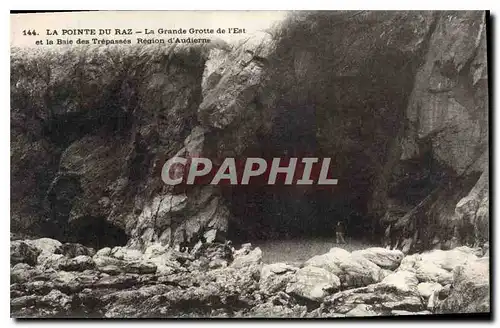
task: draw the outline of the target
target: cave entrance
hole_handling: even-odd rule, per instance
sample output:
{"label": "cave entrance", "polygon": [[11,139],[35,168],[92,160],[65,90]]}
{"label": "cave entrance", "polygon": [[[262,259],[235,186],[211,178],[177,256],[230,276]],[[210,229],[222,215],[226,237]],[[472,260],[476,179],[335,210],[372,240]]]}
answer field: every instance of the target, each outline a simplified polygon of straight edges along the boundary
{"label": "cave entrance", "polygon": [[128,237],[124,230],[110,223],[103,217],[85,217],[68,224],[68,230],[66,234],[66,239],[68,242],[79,243],[86,246],[91,247],[97,250],[106,247],[125,246],[128,240]]}
{"label": "cave entrance", "polygon": [[[351,181],[343,186],[292,185],[236,186],[221,186],[222,192],[230,207],[234,219],[229,223],[228,238],[237,244],[248,242],[259,244],[269,241],[300,240],[325,240],[330,248],[335,240],[335,231],[337,222],[342,221],[352,239],[358,239],[366,235],[367,229],[361,225],[365,223],[362,219],[367,196],[369,192],[361,183],[357,185]],[[315,106],[310,105],[300,106],[282,105],[277,108],[272,120],[272,128],[267,133],[260,135],[259,148],[247,150],[246,157],[254,156],[269,159],[278,157],[333,157],[319,146],[317,139],[317,118]],[[333,172],[336,165],[334,157],[332,158],[331,167],[333,177],[337,178],[337,172]],[[349,195],[351,188],[358,188],[358,194]],[[367,162],[360,161],[357,165],[361,166]]]}
{"label": "cave entrance", "polygon": [[395,143],[403,128],[404,110],[407,106],[418,64],[417,60],[408,60],[408,55],[392,47],[368,57],[355,74],[336,74],[339,68],[334,60],[322,63],[321,70],[308,70],[308,78],[279,86],[281,100],[275,108],[265,109],[273,113],[266,123],[271,127],[261,133],[257,149],[248,149],[247,157],[253,156],[267,158],[285,156],[331,158],[332,175],[339,180],[334,188],[320,188],[316,186],[263,186],[259,188],[240,186],[223,188],[223,193],[235,219],[229,225],[228,236],[235,242],[251,242],[270,240],[321,238],[335,239],[335,228],[338,221],[345,222],[348,239],[373,244],[381,243],[384,231],[378,220],[384,215],[387,198],[387,181],[391,178],[387,165],[397,161],[399,148]]}
{"label": "cave entrance", "polygon": [[128,237],[124,230],[108,222],[104,216],[87,216],[79,218],[76,220],[69,220],[70,214],[77,201],[83,193],[79,176],[73,173],[63,172],[58,175],[51,185],[47,194],[47,198],[49,211],[49,219],[39,224],[37,228],[42,235],[57,239],[63,242],[77,243],[97,249],[105,247],[124,246],[128,241]]}

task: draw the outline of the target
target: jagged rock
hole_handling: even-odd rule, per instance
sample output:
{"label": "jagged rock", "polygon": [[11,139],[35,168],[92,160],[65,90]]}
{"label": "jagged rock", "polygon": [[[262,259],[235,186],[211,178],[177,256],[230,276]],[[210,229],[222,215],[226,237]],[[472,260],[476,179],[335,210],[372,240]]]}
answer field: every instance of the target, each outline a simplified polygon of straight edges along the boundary
{"label": "jagged rock", "polygon": [[59,241],[54,239],[48,238],[38,238],[40,239],[35,239],[26,241],[26,242],[40,250],[40,251],[45,252],[50,254],[54,254],[62,245],[63,244]]}
{"label": "jagged rock", "polygon": [[406,293],[415,292],[418,282],[416,274],[412,272],[408,271],[398,271],[384,278],[379,284],[379,289],[384,287],[396,289],[402,293]]}
{"label": "jagged rock", "polygon": [[122,247],[116,246],[118,247],[114,247],[111,251],[111,256],[121,260],[134,261],[138,260],[142,258],[143,254],[140,250],[128,248],[126,247]]}
{"label": "jagged rock", "polygon": [[485,257],[489,257],[489,243],[485,243],[483,246],[483,250],[482,248],[483,251],[482,254],[483,252],[482,256]]}
{"label": "jagged rock", "polygon": [[443,300],[449,296],[451,289],[451,284],[449,284],[444,286],[443,287],[439,292],[438,295],[439,300]]}
{"label": "jagged rock", "polygon": [[[192,252],[195,258],[200,258],[202,257],[207,258],[209,262],[217,260],[224,260],[229,262],[233,260],[233,251],[228,244],[212,243],[200,243],[198,247],[193,248]],[[241,253],[237,253],[238,256]],[[246,250],[244,253],[246,254]]]}
{"label": "jagged rock", "polygon": [[176,271],[182,270],[181,265],[176,259],[175,254],[170,248],[163,246],[159,244],[153,244],[148,247],[145,251],[142,259],[156,265],[157,269],[157,274],[168,274],[172,273]]}
{"label": "jagged rock", "polygon": [[435,311],[436,307],[439,303],[439,290],[433,290],[428,298],[427,305],[427,310],[431,311]]}
{"label": "jagged rock", "polygon": [[67,257],[71,258],[83,255],[85,256],[89,256],[91,257],[95,255],[95,251],[93,248],[87,247],[78,243],[63,243],[59,248],[56,253],[62,254]]}
{"label": "jagged rock", "polygon": [[155,273],[158,267],[153,263],[145,261],[127,261],[118,259],[113,257],[99,256],[94,256],[93,260],[95,263],[97,269],[103,272],[111,272],[115,273],[117,269],[124,273],[136,273],[140,274]]}
{"label": "jagged rock", "polygon": [[[201,82],[205,59],[200,47],[175,46],[171,47],[132,47],[128,49],[110,49],[106,47],[97,47],[82,51],[68,49],[62,57],[48,53],[41,54],[19,49],[14,52],[12,64],[14,84],[13,96],[16,112],[13,157],[13,173],[16,220],[20,229],[31,226],[51,214],[41,209],[43,203],[47,188],[59,173],[71,171],[76,173],[74,183],[79,189],[78,195],[65,195],[63,185],[57,183],[53,195],[67,202],[69,209],[63,213],[61,223],[71,221],[76,241],[88,239],[97,246],[104,247],[101,233],[84,235],[85,230],[97,226],[87,225],[89,218],[110,218],[102,226],[118,232],[115,227],[131,232],[136,226],[135,204],[145,204],[157,196],[156,192],[138,192],[139,189],[155,190],[162,183],[158,178],[166,156],[173,155],[172,149],[180,148],[184,139],[191,129],[195,113],[200,101]],[[123,81],[124,75],[108,75],[109,70],[116,72],[126,70],[132,80],[126,86],[118,87]],[[66,228],[64,224],[52,223],[43,228],[56,233]],[[120,100],[110,110],[103,110],[103,104],[109,103],[109,97]],[[139,177],[134,173],[137,167],[151,167]],[[153,64],[145,67],[137,62],[137,58],[145,58]],[[52,92],[52,88],[58,89],[67,88],[68,92],[57,96]],[[32,104],[38,104],[36,113],[26,107],[26,101]],[[129,101],[136,97],[149,101],[139,101],[139,108]],[[50,84],[41,77],[42,72],[50,72]],[[26,124],[33,122],[32,126],[26,135]],[[141,238],[142,231],[138,231],[134,238]],[[106,90],[97,96],[94,90]],[[138,122],[133,127],[128,125],[133,121]],[[112,239],[113,235],[108,233],[107,240]],[[28,95],[27,90],[38,90]],[[97,130],[106,132],[102,134],[95,134]]]}
{"label": "jagged rock", "polygon": [[115,276],[105,276],[101,278],[95,282],[95,288],[105,288],[126,289],[131,288],[137,284],[137,280],[136,276],[132,275],[119,275]]}
{"label": "jagged rock", "polygon": [[208,263],[209,270],[210,269],[224,268],[228,266],[228,262],[226,260],[220,259],[216,259],[211,261]]}
{"label": "jagged rock", "polygon": [[263,303],[261,301],[260,295],[256,294],[259,302],[256,306],[252,307],[249,311],[242,314],[243,317],[268,317],[272,318],[277,317],[283,318],[294,317],[296,318],[303,317],[307,314],[307,310],[306,306],[301,305],[297,304],[294,298],[284,292],[280,291]]}
{"label": "jagged rock", "polygon": [[144,259],[148,259],[163,255],[169,252],[170,248],[161,244],[157,243],[153,244],[152,244],[145,249],[143,256]]}
{"label": "jagged rock", "polygon": [[236,255],[235,253],[235,257],[233,261],[230,265],[231,268],[235,268],[235,269],[247,266],[251,266],[258,265],[262,264],[262,251],[257,247],[251,251],[247,254],[243,255]]}
{"label": "jagged rock", "polygon": [[457,267],[466,263],[469,261],[474,261],[478,258],[475,254],[476,250],[465,246],[461,246],[447,251],[439,250],[435,250],[421,254],[421,261],[426,262],[433,263],[442,268],[448,271],[452,271]]}
{"label": "jagged rock", "polygon": [[183,252],[176,249],[174,249],[171,254],[172,258],[174,259],[182,265],[185,266],[189,265],[195,258],[193,255],[187,252]]}
{"label": "jagged rock", "polygon": [[58,290],[52,290],[52,291],[37,301],[37,306],[50,308],[51,310],[62,311],[69,311],[71,307],[72,298],[69,296],[63,293]]}
{"label": "jagged rock", "polygon": [[303,318],[307,310],[305,306],[295,305],[291,307],[282,305],[276,305],[272,303],[264,303],[256,306],[252,308],[250,312],[245,315],[245,317],[256,318]]}
{"label": "jagged rock", "polygon": [[382,283],[378,283],[364,287],[346,290],[327,297],[325,298],[324,302],[323,312],[327,314],[330,313],[337,313],[346,314],[360,304],[370,306],[370,311],[374,312],[378,315],[389,315],[392,310],[404,310],[412,312],[421,311],[425,309],[424,305],[421,300],[416,291],[401,290]]}
{"label": "jagged rock", "polygon": [[124,271],[125,272],[130,273],[147,274],[151,273],[155,273],[157,269],[157,267],[154,263],[148,262],[127,262],[123,269]]}
{"label": "jagged rock", "polygon": [[100,249],[96,252],[96,254],[94,255],[99,256],[111,256],[111,248],[107,247],[104,248]]}
{"label": "jagged rock", "polygon": [[220,237],[218,237],[219,231],[215,229],[212,229],[208,231],[204,234],[205,240],[206,242],[211,243],[218,241],[219,241]]}
{"label": "jagged rock", "polygon": [[[329,251],[331,252],[324,254],[315,256],[311,258],[304,263],[305,266],[312,266],[322,268],[336,275],[340,275],[342,272],[342,270],[337,263],[339,262],[339,257],[335,255],[337,253]],[[346,252],[345,257],[349,256],[349,252],[345,251]],[[337,251],[340,252],[342,251]]]}
{"label": "jagged rock", "polygon": [[474,243],[476,246],[481,245],[489,240],[489,174],[486,168],[476,183],[467,196],[461,199],[457,204],[455,208],[455,222],[460,226],[464,227],[468,230],[474,230],[468,232],[473,238]]}
{"label": "jagged rock", "polygon": [[344,283],[345,280],[345,286],[354,287],[363,286],[380,281],[380,273],[381,269],[376,265],[370,261],[367,260],[363,257],[352,256],[348,261],[340,262],[339,266],[344,271],[339,276]]}
{"label": "jagged rock", "polygon": [[16,283],[23,283],[28,281],[32,279],[36,276],[38,276],[42,274],[42,272],[36,267],[31,266],[25,263],[18,263],[11,268],[10,273],[11,284]]}
{"label": "jagged rock", "polygon": [[119,267],[116,265],[108,264],[110,265],[104,265],[99,267],[98,270],[101,272],[111,275],[115,276],[120,274],[123,273],[123,270]]}
{"label": "jagged rock", "polygon": [[64,263],[59,266],[60,270],[71,271],[82,271],[94,269],[96,265],[92,258],[93,257],[91,257],[87,255],[80,255],[68,260]]}
{"label": "jagged rock", "polygon": [[417,277],[420,282],[436,282],[442,285],[445,285],[451,283],[453,279],[453,276],[451,272],[446,270],[432,262],[426,262],[422,261],[417,263],[416,272]]}
{"label": "jagged rock", "polygon": [[417,262],[421,261],[421,255],[419,254],[411,254],[413,255],[405,256],[397,270],[408,271],[416,271],[416,268]]}
{"label": "jagged rock", "polygon": [[18,263],[24,263],[28,264],[32,266],[37,264],[37,260],[38,256],[41,252],[41,250],[23,241],[16,240],[10,243],[10,257],[11,265],[14,265]]}
{"label": "jagged rock", "polygon": [[352,252],[352,255],[360,255],[370,261],[374,263],[380,267],[384,269],[395,270],[400,264],[404,257],[403,251],[395,250],[389,250],[384,248],[378,247],[369,248]]}
{"label": "jagged rock", "polygon": [[[221,129],[228,126],[237,119],[248,116],[255,109],[247,106],[253,97],[255,97],[258,86],[262,83],[265,76],[265,70],[260,62],[252,58],[267,58],[271,53],[275,45],[274,41],[270,35],[265,33],[258,33],[250,36],[237,48],[235,52],[227,54],[225,60],[221,61],[217,66],[212,68],[215,70],[222,65],[227,65],[223,75],[218,77],[218,83],[205,83],[209,80],[213,80],[220,72],[210,72],[208,67],[205,73],[204,94],[203,101],[200,105],[198,112],[199,118],[204,124]],[[223,92],[226,96],[220,97]]]}
{"label": "jagged rock", "polygon": [[252,249],[253,248],[251,243],[243,243],[240,248],[234,251],[234,255],[235,257],[248,254]]}
{"label": "jagged rock", "polygon": [[95,255],[93,258],[94,261],[98,269],[105,266],[110,265],[120,266],[124,265],[125,262],[123,261],[110,256],[105,256],[99,255],[101,256]]}
{"label": "jagged rock", "polygon": [[60,254],[53,254],[46,252],[42,252],[38,257],[38,265],[39,265],[43,268],[47,269],[48,268],[59,269],[61,265],[63,265],[67,262],[67,258],[64,255]]}
{"label": "jagged rock", "polygon": [[422,282],[424,283],[419,283],[417,287],[419,293],[423,298],[427,299],[433,294],[437,291],[439,293],[443,287],[441,284],[434,282]]}
{"label": "jagged rock", "polygon": [[255,271],[256,267],[249,267],[238,269],[229,268],[211,270],[207,272],[203,271],[194,271],[188,275],[184,274],[178,275],[163,276],[162,279],[158,279],[158,283],[177,286],[154,300],[153,304],[148,304],[148,308],[149,316],[164,316],[170,313],[177,313],[182,312],[187,315],[193,312],[228,308],[247,308],[257,304],[256,298],[254,294],[258,289],[258,272]]}
{"label": "jagged rock", "polygon": [[381,268],[372,262],[368,260],[360,254],[352,254],[345,250],[340,248],[332,248],[329,253],[314,257],[304,263],[307,264],[305,265],[319,267],[325,269],[330,272],[339,277],[344,287],[354,287],[365,286],[372,283],[379,282],[381,277]]}
{"label": "jagged rock", "polygon": [[269,295],[285,290],[286,286],[292,280],[294,273],[299,269],[284,263],[275,263],[273,264],[264,265],[261,270],[259,284],[260,289],[264,294]]}
{"label": "jagged rock", "polygon": [[11,299],[10,303],[12,308],[16,310],[28,307],[30,307],[36,304],[36,300],[40,297],[38,297],[34,295],[26,295],[28,296],[23,296]]}
{"label": "jagged rock", "polygon": [[307,266],[296,271],[291,281],[286,288],[286,293],[293,294],[313,301],[320,302],[329,294],[334,292],[340,288],[340,280],[338,277],[324,269],[310,266]]}
{"label": "jagged rock", "polygon": [[224,297],[226,299],[234,298],[245,304],[253,304],[256,302],[253,293],[259,289],[258,281],[260,273],[260,266],[247,266],[240,269],[236,269],[231,267],[212,270],[207,273],[208,279],[214,282],[216,287]]}
{"label": "jagged rock", "polygon": [[422,301],[417,289],[417,279],[414,272],[400,270],[388,276],[381,282],[358,288],[345,290],[332,295],[325,298],[322,313],[327,314],[337,313],[346,314],[360,304],[368,306],[358,310],[368,311],[374,315],[391,315],[391,311],[396,310],[403,310],[411,312],[416,312],[425,310],[425,305]]}
{"label": "jagged rock", "polygon": [[145,316],[141,315],[142,307],[142,303],[156,295],[162,295],[172,290],[172,287],[161,284],[157,284],[152,286],[145,286],[132,290],[122,290],[105,295],[102,299],[102,303],[105,304],[103,311],[105,313],[105,317],[110,318],[137,317]]}
{"label": "jagged rock", "polygon": [[372,306],[363,304],[360,304],[356,306],[351,310],[344,314],[349,317],[365,317],[376,316],[379,314],[378,313],[372,310]]}
{"label": "jagged rock", "polygon": [[452,270],[461,265],[477,259],[476,250],[468,247],[463,246],[450,250],[434,250],[420,254],[415,254],[404,258],[398,270],[412,271],[416,273],[419,282],[434,282],[443,285],[450,284],[453,279]]}
{"label": "jagged rock", "polygon": [[490,293],[489,270],[489,259],[477,259],[479,260],[469,262],[456,268],[453,273],[453,283],[448,297],[440,304],[438,309],[439,313],[471,313],[490,312]]}

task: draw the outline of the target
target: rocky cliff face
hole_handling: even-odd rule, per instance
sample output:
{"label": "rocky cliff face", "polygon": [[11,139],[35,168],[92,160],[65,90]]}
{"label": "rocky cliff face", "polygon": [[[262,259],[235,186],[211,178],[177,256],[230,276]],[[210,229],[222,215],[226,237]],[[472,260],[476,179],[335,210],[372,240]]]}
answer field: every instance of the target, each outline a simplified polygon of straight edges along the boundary
{"label": "rocky cliff face", "polygon": [[12,67],[12,212],[14,226],[22,229],[31,226],[36,232],[66,239],[85,237],[102,234],[93,243],[113,243],[115,238],[120,243],[126,243],[144,212],[158,212],[158,201],[165,192],[165,187],[159,178],[164,161],[177,152],[192,129],[197,109],[201,99],[201,81],[204,65],[201,49],[176,47],[165,49],[148,47],[128,49],[112,48],[75,49],[62,53],[26,54],[22,51],[13,52]]}
{"label": "rocky cliff face", "polygon": [[[126,244],[142,249],[156,242],[168,245],[227,236],[240,239],[280,234],[281,227],[296,235],[328,233],[332,219],[347,218],[350,235],[370,235],[385,242],[406,252],[429,247],[451,247],[451,243],[485,243],[488,239],[488,114],[485,17],[483,12],[340,12],[335,14],[305,13],[291,15],[276,29],[251,36],[236,46],[198,47],[87,48],[59,53],[28,53],[14,50],[11,61],[12,113],[12,228],[97,247]],[[204,186],[176,189],[167,187],[161,180],[161,166],[173,155],[209,157],[216,161],[228,157],[276,157],[285,154],[298,156],[308,154],[332,158],[339,187],[322,190],[302,188],[251,188]]]}
{"label": "rocky cliff face", "polygon": [[[489,215],[488,186],[488,86],[486,55],[486,27],[483,13],[475,12],[442,13],[437,19],[435,28],[430,37],[424,63],[419,69],[415,77],[415,83],[406,110],[404,136],[400,144],[401,149],[399,163],[400,168],[416,163],[418,173],[411,169],[398,170],[398,179],[393,172],[392,182],[396,188],[413,173],[419,175],[418,180],[430,180],[429,196],[418,199],[413,210],[405,214],[393,227],[404,227],[408,247],[414,247],[417,241],[422,242],[422,247],[443,246],[450,247],[449,243],[485,243],[488,239],[488,219]],[[423,174],[422,169],[429,171]]]}

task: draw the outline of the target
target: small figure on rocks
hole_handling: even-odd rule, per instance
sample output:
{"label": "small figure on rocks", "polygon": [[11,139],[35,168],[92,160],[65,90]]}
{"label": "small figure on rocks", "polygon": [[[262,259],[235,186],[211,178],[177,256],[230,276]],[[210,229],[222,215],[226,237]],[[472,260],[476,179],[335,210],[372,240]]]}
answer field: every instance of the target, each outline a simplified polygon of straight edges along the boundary
{"label": "small figure on rocks", "polygon": [[450,241],[450,249],[456,248],[456,247],[460,246],[460,244],[459,240],[460,236],[458,226],[455,226],[454,228],[452,237]]}
{"label": "small figure on rocks", "polygon": [[341,244],[346,244],[345,237],[345,226],[343,222],[342,221],[338,221],[336,227],[336,243],[338,244],[343,243]]}

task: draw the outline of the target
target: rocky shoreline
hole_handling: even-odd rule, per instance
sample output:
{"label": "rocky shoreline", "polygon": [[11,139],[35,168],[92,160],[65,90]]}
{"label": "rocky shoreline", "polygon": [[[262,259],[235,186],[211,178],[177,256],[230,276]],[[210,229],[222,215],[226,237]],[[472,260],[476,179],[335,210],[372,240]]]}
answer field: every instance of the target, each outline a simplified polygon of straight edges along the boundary
{"label": "rocky shoreline", "polygon": [[374,247],[351,252],[333,247],[328,253],[316,256],[297,266],[285,263],[263,264],[261,250],[246,243],[236,250],[229,243],[198,243],[192,249],[184,252],[158,244],[152,245],[142,251],[126,247],[103,248],[97,251],[79,244],[63,243],[50,238],[11,240],[11,316],[18,318],[93,317],[98,318],[195,318],[210,317],[233,318],[247,317],[320,318],[363,316],[381,316],[456,313],[486,313],[490,311],[489,252],[485,249],[462,246],[449,250],[436,250],[406,256],[400,251]]}

